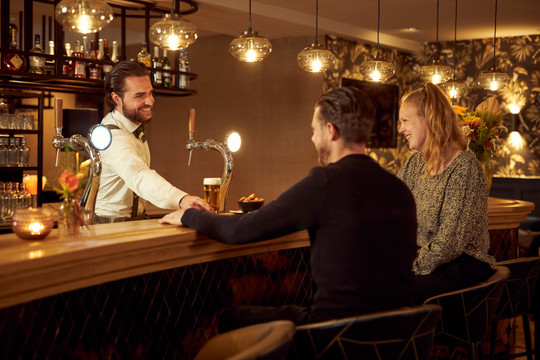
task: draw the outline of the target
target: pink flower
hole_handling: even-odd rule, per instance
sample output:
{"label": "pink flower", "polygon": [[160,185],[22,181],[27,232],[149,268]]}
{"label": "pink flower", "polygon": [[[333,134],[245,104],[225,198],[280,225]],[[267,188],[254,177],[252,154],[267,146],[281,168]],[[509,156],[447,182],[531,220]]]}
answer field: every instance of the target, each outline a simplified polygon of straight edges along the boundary
{"label": "pink flower", "polygon": [[60,184],[65,192],[71,192],[71,193],[77,190],[79,183],[79,178],[73,174],[71,170],[67,169],[65,169],[61,175],[59,179]]}

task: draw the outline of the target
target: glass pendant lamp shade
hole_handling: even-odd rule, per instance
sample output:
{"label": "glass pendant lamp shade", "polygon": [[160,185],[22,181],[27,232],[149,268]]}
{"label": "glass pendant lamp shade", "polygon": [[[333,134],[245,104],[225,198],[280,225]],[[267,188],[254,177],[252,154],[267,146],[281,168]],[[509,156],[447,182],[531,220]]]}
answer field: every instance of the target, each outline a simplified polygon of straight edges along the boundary
{"label": "glass pendant lamp shade", "polygon": [[451,67],[445,62],[440,60],[434,60],[430,65],[426,65],[422,67],[421,71],[421,75],[425,80],[430,82],[434,84],[438,84],[443,83],[449,80],[452,76],[453,71]]}
{"label": "glass pendant lamp shade", "polygon": [[306,71],[311,72],[321,72],[327,70],[335,64],[336,59],[333,53],[319,44],[312,44],[301,51],[297,56],[297,61],[300,67]]}
{"label": "glass pendant lamp shade", "polygon": [[195,42],[198,36],[196,27],[190,22],[184,19],[177,13],[171,14],[164,14],[163,19],[152,25],[149,31],[149,37],[150,41],[164,49],[172,50],[173,51],[182,48],[186,48]]}
{"label": "glass pendant lamp shade", "polygon": [[497,0],[495,0],[495,23],[494,27],[493,48],[494,55],[493,56],[493,67],[489,70],[481,73],[478,79],[478,84],[487,90],[496,91],[501,89],[505,87],[508,83],[510,79],[508,75],[501,70],[496,68],[496,35],[497,15],[497,11],[498,5]]}
{"label": "glass pendant lamp shade", "polygon": [[366,79],[377,82],[386,80],[392,77],[395,73],[395,68],[393,64],[385,60],[379,56],[380,46],[379,40],[380,20],[380,0],[378,0],[378,16],[377,39],[377,53],[376,57],[363,62],[361,66],[360,71],[364,77]]}
{"label": "glass pendant lamp shade", "polygon": [[261,61],[271,53],[272,49],[270,41],[264,37],[258,35],[258,33],[250,30],[244,32],[237,38],[233,39],[229,46],[229,50],[232,55],[239,60],[245,62],[257,62]]}
{"label": "glass pendant lamp shade", "polygon": [[55,17],[58,22],[70,28],[70,30],[84,34],[97,32],[110,23],[114,18],[113,9],[103,0],[61,0],[55,7]]}
{"label": "glass pendant lamp shade", "polygon": [[465,93],[467,88],[465,84],[454,79],[453,79],[443,84],[441,84],[441,86],[446,92],[451,99],[457,99],[459,98]]}
{"label": "glass pendant lamp shade", "polygon": [[364,76],[366,78],[369,80],[378,82],[379,81],[384,81],[392,77],[395,73],[395,68],[393,64],[378,56],[373,59],[368,60],[362,63],[360,71]]}
{"label": "glass pendant lamp shade", "polygon": [[251,21],[251,0],[249,0],[249,26],[248,30],[243,32],[240,36],[232,40],[229,46],[229,51],[237,60],[244,62],[260,62],[270,54],[272,50],[272,47],[270,41],[264,37],[257,34],[257,32],[252,30]]}
{"label": "glass pendant lamp shade", "polygon": [[483,72],[480,75],[478,79],[478,84],[484,88],[488,90],[495,91],[499,90],[505,87],[508,83],[510,79],[508,74],[498,69],[492,68],[489,71]]}

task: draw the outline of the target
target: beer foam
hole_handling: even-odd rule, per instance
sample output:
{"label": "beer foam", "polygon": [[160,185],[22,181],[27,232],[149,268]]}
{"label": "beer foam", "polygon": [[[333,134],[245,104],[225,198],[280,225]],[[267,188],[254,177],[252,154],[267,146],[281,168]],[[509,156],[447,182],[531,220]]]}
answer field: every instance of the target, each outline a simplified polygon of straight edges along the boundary
{"label": "beer foam", "polygon": [[221,186],[221,178],[216,177],[214,178],[204,178],[203,183],[203,185],[216,185]]}

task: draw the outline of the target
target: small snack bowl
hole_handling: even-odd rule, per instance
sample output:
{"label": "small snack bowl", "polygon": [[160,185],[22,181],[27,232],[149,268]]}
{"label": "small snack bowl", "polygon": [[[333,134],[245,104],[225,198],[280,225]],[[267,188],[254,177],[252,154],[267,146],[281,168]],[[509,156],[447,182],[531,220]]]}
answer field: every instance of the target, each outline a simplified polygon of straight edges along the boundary
{"label": "small snack bowl", "polygon": [[256,210],[260,208],[264,205],[264,201],[238,201],[239,206],[241,210],[245,213],[247,213]]}
{"label": "small snack bowl", "polygon": [[45,238],[50,233],[54,226],[55,213],[47,209],[41,208],[25,208],[17,209],[13,215],[11,227],[15,234],[22,239],[27,240],[40,240]]}

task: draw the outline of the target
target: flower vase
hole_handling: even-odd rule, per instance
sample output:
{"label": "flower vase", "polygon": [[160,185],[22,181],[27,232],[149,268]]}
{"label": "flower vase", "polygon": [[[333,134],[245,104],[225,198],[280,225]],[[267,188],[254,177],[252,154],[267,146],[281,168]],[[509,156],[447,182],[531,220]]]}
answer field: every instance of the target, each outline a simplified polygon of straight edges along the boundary
{"label": "flower vase", "polygon": [[80,216],[78,210],[79,204],[74,200],[69,198],[65,198],[61,204],[59,210],[58,225],[58,229],[60,236],[67,236],[71,235],[78,234],[81,226],[80,220]]}
{"label": "flower vase", "polygon": [[492,168],[490,163],[490,159],[486,159],[488,160],[481,160],[482,169],[485,177],[488,191],[488,195],[489,194],[492,186],[492,179],[493,175]]}

